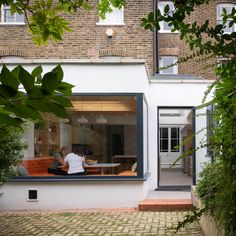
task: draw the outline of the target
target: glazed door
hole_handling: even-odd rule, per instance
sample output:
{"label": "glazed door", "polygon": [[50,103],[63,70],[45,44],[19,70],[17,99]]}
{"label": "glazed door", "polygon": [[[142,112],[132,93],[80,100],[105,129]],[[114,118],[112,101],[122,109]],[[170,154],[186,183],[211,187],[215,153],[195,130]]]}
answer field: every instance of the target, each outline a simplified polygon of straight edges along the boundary
{"label": "glazed door", "polygon": [[[179,145],[180,141],[180,128],[178,127],[160,127],[160,152],[161,168],[169,168],[174,161],[179,157],[180,153]],[[181,162],[179,160],[173,168],[180,167]]]}

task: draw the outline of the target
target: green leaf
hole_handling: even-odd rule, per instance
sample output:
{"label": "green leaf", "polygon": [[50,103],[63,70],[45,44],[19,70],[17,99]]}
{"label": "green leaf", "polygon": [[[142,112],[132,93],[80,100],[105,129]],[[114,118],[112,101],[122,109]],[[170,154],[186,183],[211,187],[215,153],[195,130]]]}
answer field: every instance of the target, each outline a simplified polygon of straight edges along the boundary
{"label": "green leaf", "polygon": [[61,65],[59,65],[52,70],[52,71],[57,74],[57,79],[58,81],[62,81],[64,75],[63,70],[62,71]]}
{"label": "green leaf", "polygon": [[148,14],[148,18],[147,19],[149,22],[153,22],[154,20],[154,14],[155,13],[151,12]]}
{"label": "green leaf", "polygon": [[43,97],[43,91],[41,87],[42,86],[36,86],[28,92],[28,96],[31,98],[38,99]]}
{"label": "green leaf", "polygon": [[164,9],[164,13],[166,14],[169,13],[170,9],[169,5],[167,4]]}
{"label": "green leaf", "polygon": [[218,24],[215,28],[216,33],[220,33],[223,28],[223,25],[222,24]]}
{"label": "green leaf", "polygon": [[5,107],[6,110],[11,112],[22,118],[35,120],[39,119],[43,119],[42,118],[39,112],[38,112],[34,109],[33,108],[23,104],[18,104],[13,107],[12,106],[10,107]]}
{"label": "green leaf", "polygon": [[56,72],[54,71],[50,72],[49,72],[44,75],[42,81],[42,88],[48,92],[48,93],[52,93],[58,86],[60,82],[58,80],[58,76]]}
{"label": "green leaf", "polygon": [[11,87],[7,85],[0,84],[0,95],[6,98],[11,98],[17,95],[18,91],[17,93],[17,90],[16,90]]}
{"label": "green leaf", "polygon": [[10,8],[10,11],[11,15],[15,15],[14,14],[16,11],[16,7],[13,3]]}
{"label": "green leaf", "polygon": [[38,111],[43,112],[50,112],[50,107],[49,109],[48,103],[49,101],[48,100],[36,99],[27,99],[26,102],[27,105],[33,108]]}
{"label": "green leaf", "polygon": [[87,2],[84,2],[82,6],[84,10],[89,11],[91,7],[90,6]]}
{"label": "green leaf", "polygon": [[18,87],[20,83],[17,79],[8,69],[4,64],[1,72],[0,75],[0,80],[4,86],[5,85],[6,85],[10,87],[15,90],[18,90]]}
{"label": "green leaf", "polygon": [[68,115],[64,107],[56,103],[50,102],[48,103],[48,107],[49,107],[51,112],[55,114],[57,116],[63,118],[68,118]]}
{"label": "green leaf", "polygon": [[51,98],[53,99],[53,100],[65,107],[72,107],[72,104],[70,100],[69,99],[62,96],[55,96]]}
{"label": "green leaf", "polygon": [[39,78],[37,79],[41,78],[41,74],[43,71],[42,66],[37,66],[31,73],[31,75],[35,78]]}
{"label": "green leaf", "polygon": [[0,105],[4,105],[8,103],[9,101],[9,100],[2,97],[0,97]]}
{"label": "green leaf", "polygon": [[57,91],[58,91],[65,95],[66,96],[70,96],[72,93],[71,89],[75,86],[66,82],[60,82],[59,87],[58,85]]}
{"label": "green leaf", "polygon": [[18,67],[20,67],[19,74],[19,79],[23,85],[25,89],[27,92],[33,88],[34,86],[34,77],[27,71],[21,66]]}
{"label": "green leaf", "polygon": [[14,118],[9,115],[0,113],[0,123],[3,124],[11,126],[15,126],[19,127],[20,125],[24,123],[23,119],[19,118]]}

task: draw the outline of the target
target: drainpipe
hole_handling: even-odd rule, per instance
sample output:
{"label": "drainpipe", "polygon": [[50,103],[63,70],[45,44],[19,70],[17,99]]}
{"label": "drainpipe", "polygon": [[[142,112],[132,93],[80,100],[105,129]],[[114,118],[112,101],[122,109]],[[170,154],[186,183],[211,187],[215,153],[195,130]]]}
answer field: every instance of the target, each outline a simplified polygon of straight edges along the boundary
{"label": "drainpipe", "polygon": [[[155,27],[154,29],[153,36],[153,75],[157,74],[156,71],[156,70],[159,66],[159,44],[158,31]],[[158,0],[154,0],[153,3],[153,9],[154,15],[154,19],[156,19],[156,12],[158,8]]]}

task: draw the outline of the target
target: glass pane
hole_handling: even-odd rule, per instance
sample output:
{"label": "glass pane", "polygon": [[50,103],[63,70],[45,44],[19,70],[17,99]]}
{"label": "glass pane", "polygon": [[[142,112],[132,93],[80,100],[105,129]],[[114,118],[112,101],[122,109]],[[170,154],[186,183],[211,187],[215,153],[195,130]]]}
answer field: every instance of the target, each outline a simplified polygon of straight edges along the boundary
{"label": "glass pane", "polygon": [[162,22],[165,24],[163,24],[164,30],[169,30],[169,31],[173,28],[172,24],[171,26],[169,26],[169,22],[164,22],[166,21]]}
{"label": "glass pane", "polygon": [[160,137],[161,139],[166,138],[168,138],[168,128],[160,128],[161,133]]}
{"label": "glass pane", "polygon": [[13,17],[10,13],[10,9],[4,9],[4,22],[14,22],[14,14]]}
{"label": "glass pane", "polygon": [[176,147],[179,145],[179,140],[177,139],[172,139],[171,142],[171,152],[179,152],[179,148]]}
{"label": "glass pane", "polygon": [[179,134],[179,128],[171,128],[171,139],[173,139],[178,138]]}
{"label": "glass pane", "polygon": [[160,152],[168,152],[168,140],[164,139],[165,140],[160,140]]}
{"label": "glass pane", "polygon": [[[162,57],[162,67],[166,67],[171,65],[175,62],[174,61],[172,57]],[[167,68],[161,71],[164,73],[169,74],[173,74],[174,72],[174,67],[172,66],[168,68]]]}
{"label": "glass pane", "polygon": [[16,22],[24,22],[24,15],[21,15],[17,13],[15,14],[16,18]]}

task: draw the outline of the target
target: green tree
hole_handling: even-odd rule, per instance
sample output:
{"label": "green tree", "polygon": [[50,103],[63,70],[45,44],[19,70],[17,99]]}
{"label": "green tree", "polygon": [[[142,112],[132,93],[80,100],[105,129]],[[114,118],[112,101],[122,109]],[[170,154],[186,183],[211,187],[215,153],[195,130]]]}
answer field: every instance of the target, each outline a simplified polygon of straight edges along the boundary
{"label": "green tree", "polygon": [[[159,23],[163,21],[167,22],[173,27],[172,31],[179,31],[180,39],[186,41],[192,51],[191,55],[178,61],[183,62],[193,57],[202,56],[213,59],[224,58],[223,62],[213,65],[216,75],[219,79],[210,87],[206,94],[214,87],[214,94],[212,102],[216,105],[216,109],[214,113],[214,118],[217,125],[214,129],[210,145],[214,152],[214,162],[206,167],[201,174],[201,179],[197,187],[198,193],[205,206],[204,208],[194,212],[192,216],[188,215],[185,220],[184,223],[197,219],[202,214],[206,212],[210,214],[214,217],[221,227],[223,226],[226,234],[231,236],[236,235],[236,140],[236,128],[235,124],[236,120],[236,81],[235,77],[236,71],[236,32],[229,29],[235,26],[236,22],[236,9],[233,7],[231,12],[227,12],[224,8],[222,16],[223,21],[215,25],[210,25],[208,18],[201,24],[197,21],[189,22],[189,18],[199,6],[207,7],[211,0],[188,0],[184,1],[178,0],[174,0],[175,11],[171,12],[168,4],[165,8],[163,14],[158,10],[149,14],[146,18],[142,19],[142,24],[144,28],[149,30],[160,29]],[[183,222],[178,225],[178,228],[183,226]]]}

